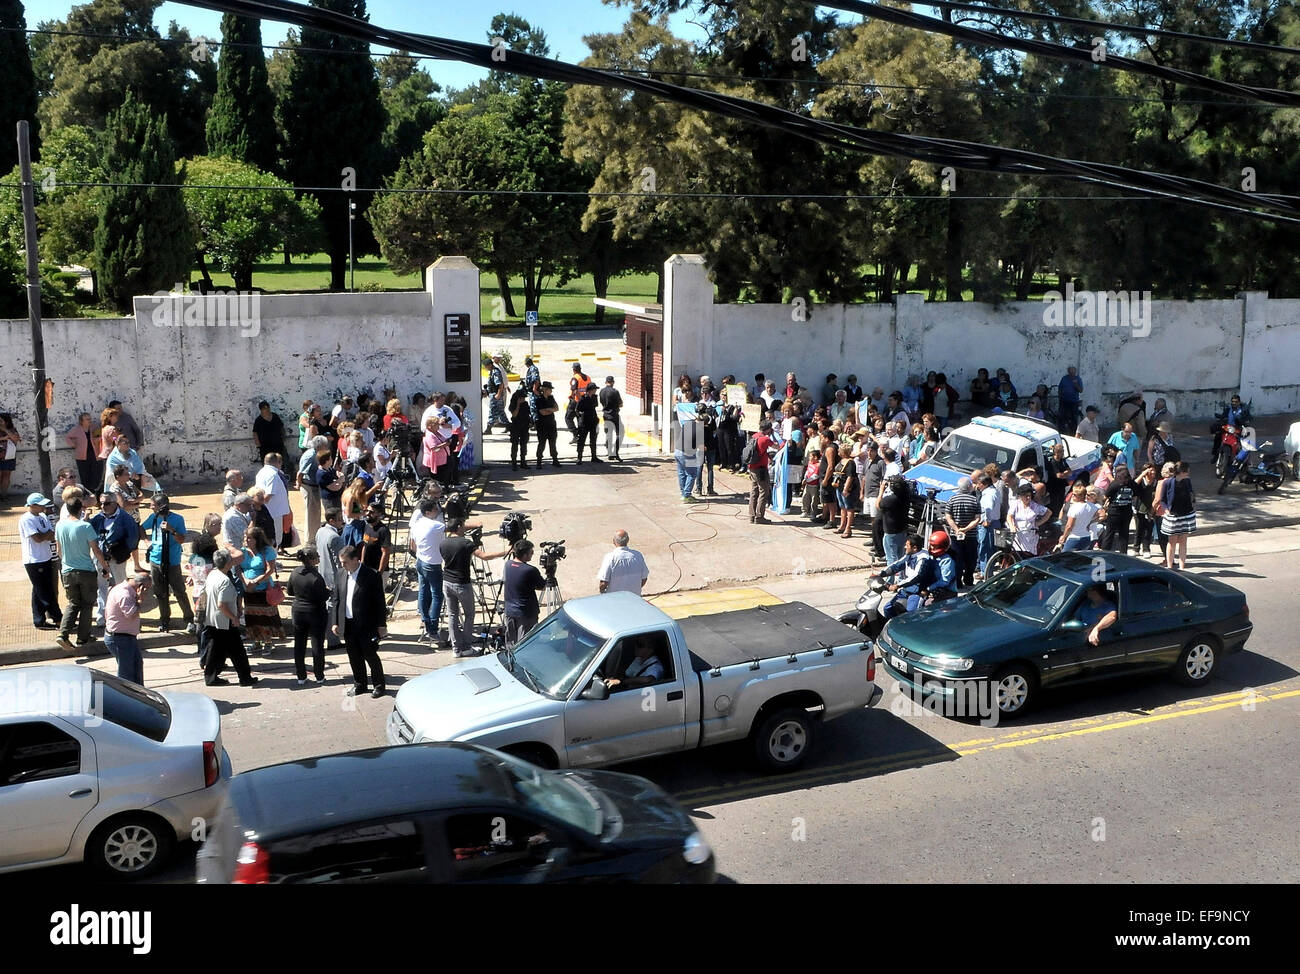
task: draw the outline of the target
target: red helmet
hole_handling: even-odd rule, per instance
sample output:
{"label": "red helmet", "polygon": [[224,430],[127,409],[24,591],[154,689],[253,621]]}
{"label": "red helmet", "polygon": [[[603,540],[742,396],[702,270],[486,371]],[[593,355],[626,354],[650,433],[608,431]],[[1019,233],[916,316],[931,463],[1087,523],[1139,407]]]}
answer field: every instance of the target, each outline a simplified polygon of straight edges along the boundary
{"label": "red helmet", "polygon": [[941,554],[949,549],[950,545],[950,540],[947,533],[941,530],[932,532],[929,537],[929,552],[934,555]]}

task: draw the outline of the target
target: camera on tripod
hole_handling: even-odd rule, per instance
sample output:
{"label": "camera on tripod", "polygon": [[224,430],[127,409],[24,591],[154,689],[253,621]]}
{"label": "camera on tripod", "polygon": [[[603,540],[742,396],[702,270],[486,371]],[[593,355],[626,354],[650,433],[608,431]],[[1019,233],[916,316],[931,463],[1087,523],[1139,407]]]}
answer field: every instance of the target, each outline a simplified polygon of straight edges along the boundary
{"label": "camera on tripod", "polygon": [[542,542],[540,547],[539,566],[547,577],[554,576],[559,561],[566,557],[566,551],[563,540],[556,542]]}
{"label": "camera on tripod", "polygon": [[416,448],[416,440],[409,422],[403,419],[394,419],[390,425],[390,429],[394,451],[401,457],[412,458]]}
{"label": "camera on tripod", "polygon": [[532,521],[525,515],[518,512],[513,512],[506,515],[503,519],[499,529],[499,536],[512,546],[526,537],[528,532],[532,527]]}
{"label": "camera on tripod", "polygon": [[446,492],[443,496],[443,503],[442,512],[445,521],[463,520],[468,517],[469,510],[468,491],[464,489],[454,489]]}
{"label": "camera on tripod", "polygon": [[472,542],[475,548],[482,546],[482,526],[466,530],[465,537]]}

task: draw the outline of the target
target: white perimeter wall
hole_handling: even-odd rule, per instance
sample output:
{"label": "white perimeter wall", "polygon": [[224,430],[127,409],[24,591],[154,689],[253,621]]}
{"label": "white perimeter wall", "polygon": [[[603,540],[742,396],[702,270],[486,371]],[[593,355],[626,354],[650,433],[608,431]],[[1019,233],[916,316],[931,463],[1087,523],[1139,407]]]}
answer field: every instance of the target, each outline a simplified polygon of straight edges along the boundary
{"label": "white perimeter wall", "polygon": [[[229,466],[252,470],[254,449],[251,428],[259,400],[266,399],[285,422],[288,453],[297,456],[297,417],[305,397],[325,403],[367,389],[376,397],[392,385],[406,404],[413,392],[454,391],[465,397],[476,420],[468,425],[481,458],[479,271],[468,259],[450,256],[426,269],[426,292],[289,295],[265,295],[260,298],[256,328],[154,325],[158,298],[136,298],[136,317],[119,319],[52,319],[42,323],[47,375],[54,383],[54,401],[48,423],[56,433],[52,469],[75,463],[62,438],[83,410],[97,415],[112,399],[120,399],[143,429],[145,466],[163,482],[217,481]],[[31,330],[26,320],[0,321],[0,386],[23,440],[13,481],[18,491],[40,487],[37,450],[40,446],[32,392]],[[444,367],[443,315],[468,312],[471,324],[471,380],[448,384]]]}
{"label": "white perimeter wall", "polygon": [[748,384],[759,371],[782,387],[790,369],[818,397],[826,374],[855,375],[867,391],[879,383],[887,392],[902,386],[910,373],[945,372],[965,398],[978,368],[1006,368],[1023,397],[1043,381],[1053,390],[1070,364],[1077,367],[1085,385],[1084,400],[1098,403],[1109,417],[1122,397],[1141,388],[1149,401],[1163,394],[1181,418],[1207,417],[1236,390],[1253,402],[1256,414],[1283,413],[1300,409],[1300,299],[1269,300],[1265,294],[1250,293],[1233,300],[1151,301],[1150,334],[1140,337],[1128,327],[1051,328],[1044,324],[1044,302],[1011,302],[999,306],[970,302],[926,302],[920,294],[901,294],[892,305],[811,305],[805,321],[795,320],[792,305],[716,305],[703,259],[696,255],[676,255],[666,263],[664,388],[668,397],[683,370],[696,379],[702,371],[717,380],[729,372]]}

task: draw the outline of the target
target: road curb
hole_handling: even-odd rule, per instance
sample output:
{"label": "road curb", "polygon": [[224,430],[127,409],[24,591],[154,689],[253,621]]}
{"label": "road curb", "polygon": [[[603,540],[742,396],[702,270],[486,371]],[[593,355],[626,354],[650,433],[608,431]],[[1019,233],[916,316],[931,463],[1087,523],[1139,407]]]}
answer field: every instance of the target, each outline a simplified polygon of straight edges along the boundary
{"label": "road curb", "polygon": [[[8,665],[43,662],[68,659],[101,659],[110,656],[102,638],[98,638],[92,646],[76,647],[72,653],[57,645],[20,647],[15,649],[0,650],[0,665]],[[141,651],[188,644],[194,645],[197,656],[197,642],[195,638],[181,631],[171,633],[143,634],[137,639]]]}

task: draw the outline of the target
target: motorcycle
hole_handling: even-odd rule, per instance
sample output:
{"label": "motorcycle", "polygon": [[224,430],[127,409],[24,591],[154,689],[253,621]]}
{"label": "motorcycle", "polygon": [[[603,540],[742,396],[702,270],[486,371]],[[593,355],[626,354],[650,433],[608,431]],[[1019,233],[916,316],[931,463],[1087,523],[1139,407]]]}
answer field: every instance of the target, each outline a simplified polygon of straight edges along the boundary
{"label": "motorcycle", "polygon": [[[1260,453],[1259,462],[1253,465],[1249,463],[1250,455],[1258,450],[1253,441],[1253,435],[1247,437],[1244,430],[1240,440],[1240,447],[1224,471],[1217,493],[1222,495],[1230,483],[1239,479],[1241,483],[1254,485],[1258,490],[1270,492],[1279,488],[1285,480],[1286,474],[1285,451],[1281,450]],[[1273,445],[1271,441],[1266,441],[1259,447],[1267,447]],[[1225,444],[1227,441],[1227,433],[1225,429]]]}
{"label": "motorcycle", "polygon": [[886,601],[895,594],[886,590],[891,579],[888,575],[869,578],[867,588],[859,598],[854,609],[841,614],[837,621],[854,628],[872,640],[877,639],[883,629],[885,621],[881,615],[880,610]]}
{"label": "motorcycle", "polygon": [[1242,439],[1253,440],[1254,432],[1253,427],[1240,427],[1225,423],[1220,423],[1211,429],[1220,438],[1220,444],[1214,456],[1216,478],[1221,478],[1225,476],[1228,468],[1234,461],[1236,456],[1240,450]]}

